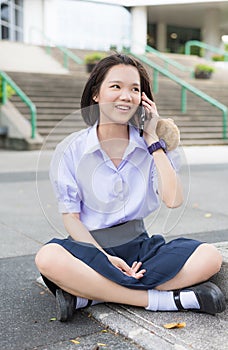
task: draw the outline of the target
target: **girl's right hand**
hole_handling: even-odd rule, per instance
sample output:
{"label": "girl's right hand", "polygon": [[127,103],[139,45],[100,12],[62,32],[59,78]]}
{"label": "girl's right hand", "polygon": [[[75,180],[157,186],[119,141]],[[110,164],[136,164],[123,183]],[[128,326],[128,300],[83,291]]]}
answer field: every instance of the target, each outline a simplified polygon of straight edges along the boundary
{"label": "girl's right hand", "polygon": [[134,262],[131,267],[122,259],[118,257],[109,255],[107,256],[110,262],[117,268],[122,271],[125,275],[139,279],[143,277],[146,270],[144,269],[138,271],[140,268],[142,264],[141,262]]}
{"label": "girl's right hand", "polygon": [[148,145],[148,146],[155,142],[159,140],[158,136],[156,133],[156,129],[158,120],[160,119],[155,103],[147,97],[145,93],[143,91],[142,96],[142,104],[145,110],[146,116],[145,124],[144,129],[144,133],[143,135],[145,140]]}

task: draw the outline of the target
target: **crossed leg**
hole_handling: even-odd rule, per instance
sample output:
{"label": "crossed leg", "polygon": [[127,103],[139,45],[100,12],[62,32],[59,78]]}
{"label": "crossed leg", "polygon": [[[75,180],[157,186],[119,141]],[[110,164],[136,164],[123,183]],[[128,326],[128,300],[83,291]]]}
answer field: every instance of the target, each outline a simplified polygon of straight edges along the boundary
{"label": "crossed leg", "polygon": [[[111,281],[98,273],[81,261],[73,256],[61,246],[55,243],[51,243],[42,247],[36,257],[36,264],[40,272],[62,289],[73,295],[90,299],[132,305],[134,306],[147,307],[148,303],[148,292],[144,290],[137,290],[124,287]],[[221,255],[214,246],[205,243],[199,246],[187,261],[181,270],[174,278],[155,288],[161,290],[172,290],[187,287],[205,281],[220,270],[222,259]]]}

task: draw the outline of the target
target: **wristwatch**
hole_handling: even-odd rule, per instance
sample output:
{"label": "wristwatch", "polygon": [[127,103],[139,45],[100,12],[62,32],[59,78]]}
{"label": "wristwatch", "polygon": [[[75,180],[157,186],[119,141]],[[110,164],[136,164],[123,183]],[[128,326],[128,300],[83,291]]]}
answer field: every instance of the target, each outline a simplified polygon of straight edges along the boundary
{"label": "wristwatch", "polygon": [[148,152],[151,154],[156,151],[160,149],[161,149],[166,153],[167,146],[166,145],[165,141],[162,139],[160,139],[160,140],[152,144],[148,147]]}

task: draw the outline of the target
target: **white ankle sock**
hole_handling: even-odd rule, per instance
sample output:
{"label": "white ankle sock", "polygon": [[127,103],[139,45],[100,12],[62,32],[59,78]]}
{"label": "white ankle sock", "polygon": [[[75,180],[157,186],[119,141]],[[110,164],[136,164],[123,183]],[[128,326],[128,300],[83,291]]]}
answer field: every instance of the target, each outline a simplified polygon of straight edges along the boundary
{"label": "white ankle sock", "polygon": [[[164,291],[152,290],[148,290],[148,305],[145,310],[158,311],[176,311],[178,310],[175,303],[172,291]],[[199,309],[200,307],[196,297],[193,291],[187,290],[185,291],[181,291],[180,294],[180,299],[182,306],[186,309]]]}
{"label": "white ankle sock", "polygon": [[147,310],[156,311],[173,311],[177,310],[177,308],[175,304],[173,296],[173,292],[169,291],[168,291],[148,290],[148,305],[146,308]]}
{"label": "white ankle sock", "polygon": [[[86,307],[88,304],[88,299],[80,297],[76,297],[76,309],[78,309]],[[93,300],[91,304],[91,306],[101,303],[104,303],[101,301]]]}
{"label": "white ankle sock", "polygon": [[186,309],[199,309],[200,307],[198,301],[194,292],[189,290],[183,290],[180,294],[180,299],[182,306]]}
{"label": "white ankle sock", "polygon": [[86,307],[88,303],[88,299],[87,299],[80,297],[77,296],[76,299],[76,309],[78,309]]}

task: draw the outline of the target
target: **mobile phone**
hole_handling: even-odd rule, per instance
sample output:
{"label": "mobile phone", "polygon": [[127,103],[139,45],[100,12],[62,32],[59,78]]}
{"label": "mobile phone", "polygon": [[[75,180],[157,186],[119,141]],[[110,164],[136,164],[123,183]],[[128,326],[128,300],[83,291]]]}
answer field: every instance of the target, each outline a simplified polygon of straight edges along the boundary
{"label": "mobile phone", "polygon": [[144,126],[145,120],[145,110],[143,106],[141,108],[141,113],[139,123],[139,133],[140,137],[143,137]]}

